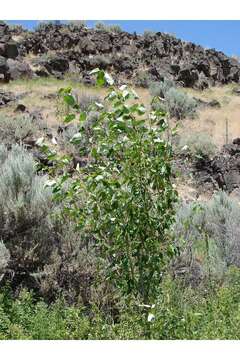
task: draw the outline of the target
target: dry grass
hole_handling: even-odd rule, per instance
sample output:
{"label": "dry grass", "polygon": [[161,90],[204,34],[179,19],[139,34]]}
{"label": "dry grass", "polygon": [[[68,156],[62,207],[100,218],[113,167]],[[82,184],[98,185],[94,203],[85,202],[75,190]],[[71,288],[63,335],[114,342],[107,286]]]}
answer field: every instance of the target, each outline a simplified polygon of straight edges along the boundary
{"label": "dry grass", "polygon": [[[43,116],[44,121],[47,127],[54,127],[59,125],[60,120],[57,116],[56,111],[56,100],[54,97],[59,89],[63,87],[71,87],[76,90],[76,92],[80,94],[85,92],[92,95],[101,93],[103,97],[106,91],[101,89],[98,89],[94,87],[84,87],[82,84],[73,82],[69,80],[59,80],[52,78],[38,78],[40,79],[25,80],[21,80],[13,81],[8,84],[2,84],[1,88],[7,91],[11,91],[17,95],[24,94],[24,96],[17,102],[22,103],[26,106],[29,111],[34,111],[36,110],[41,112]],[[15,103],[0,110],[1,113],[13,114],[16,107]]]}
{"label": "dry grass", "polygon": [[[220,109],[208,108],[200,110],[196,119],[186,119],[180,123],[179,133],[190,132],[206,132],[211,135],[214,143],[220,148],[226,141],[226,119],[228,119],[228,125],[229,141],[236,137],[240,136],[240,96],[232,95],[232,84],[227,86],[217,87],[201,91],[190,89],[185,89],[189,94],[203,100],[208,101],[215,99],[222,105]],[[13,92],[17,94],[26,93],[26,95],[20,100],[30,111],[37,110],[41,111],[46,122],[50,126],[58,124],[59,120],[56,115],[56,100],[53,98],[47,98],[46,95],[56,94],[59,88],[70,86],[80,94],[85,93],[92,95],[100,94],[103,98],[107,90],[94,87],[87,87],[77,82],[70,80],[59,80],[52,78],[38,78],[40,79],[14,81],[7,84],[2,84],[2,88]],[[149,105],[151,97],[147,89],[137,88],[136,90],[142,103]],[[0,110],[2,112],[6,112],[10,113],[16,107],[14,105]]]}
{"label": "dry grass", "polygon": [[[201,92],[191,89],[185,89],[189,94],[203,100],[208,101],[215,99],[220,102],[222,108],[216,109],[208,107],[199,111],[197,119],[186,119],[180,122],[179,130],[179,134],[186,134],[197,132],[207,132],[212,138],[213,142],[219,149],[226,141],[226,118],[228,121],[229,143],[233,138],[240,137],[240,96],[231,94],[233,86],[227,85],[228,86],[217,87],[205,90]],[[8,84],[3,84],[0,88],[19,94],[26,94],[18,101],[25,105],[29,111],[39,110],[43,116],[43,121],[48,128],[56,129],[61,122],[61,120],[57,114],[56,100],[54,96],[61,87],[66,87],[71,86],[79,95],[83,93],[91,95],[99,95],[103,98],[106,93],[106,89],[101,89],[94,87],[87,87],[77,82],[70,80],[59,80],[52,78],[42,78],[38,79],[13,81]],[[191,199],[203,195],[197,194],[190,177],[188,182],[184,181],[180,181],[177,185],[181,197]],[[149,107],[151,97],[147,89],[137,88],[136,91],[140,98],[140,101]],[[16,107],[16,103],[0,109],[0,113],[11,115]],[[176,122],[173,119],[172,123]]]}
{"label": "dry grass", "polygon": [[[230,143],[235,138],[240,136],[240,96],[232,94],[232,90],[235,85],[226,85],[224,86],[211,88],[203,91],[199,91],[191,89],[184,89],[188,94],[206,101],[210,101],[214,99],[220,102],[222,108],[210,108],[210,107],[200,110],[196,119],[186,119],[179,123],[179,133],[200,132],[206,132],[211,136],[214,144],[220,149],[226,142],[226,118],[228,121],[228,138]],[[137,89],[140,99],[145,103],[149,104],[151,98],[147,89]]]}
{"label": "dry grass", "polygon": [[222,107],[218,109],[210,108],[202,109],[199,113],[198,117],[194,120],[186,119],[181,127],[181,131],[194,132],[205,132],[211,135],[214,143],[220,148],[226,143],[226,118],[228,121],[228,136],[229,142],[240,135],[240,96],[234,95],[232,93],[233,85],[226,85],[228,86],[217,87],[200,92],[192,90],[186,90],[192,95],[207,101],[215,99],[219,101]]}

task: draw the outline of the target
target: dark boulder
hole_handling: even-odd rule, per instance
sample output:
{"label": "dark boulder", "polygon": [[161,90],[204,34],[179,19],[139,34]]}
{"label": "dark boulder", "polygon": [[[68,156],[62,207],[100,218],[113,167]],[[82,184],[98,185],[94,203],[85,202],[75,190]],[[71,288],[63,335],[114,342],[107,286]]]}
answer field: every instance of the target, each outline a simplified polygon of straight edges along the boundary
{"label": "dark boulder", "polygon": [[20,103],[21,104],[18,104],[14,111],[17,112],[25,112],[26,110],[26,106],[25,105]]}
{"label": "dark boulder", "polygon": [[194,87],[195,84],[198,80],[199,76],[197,71],[191,67],[186,67],[182,69],[179,72],[177,79],[177,81],[182,82],[184,87]]}
{"label": "dark boulder", "polygon": [[211,76],[210,75],[210,65],[208,60],[206,59],[202,59],[204,60],[197,61],[194,63],[192,64],[194,64],[196,69],[197,69],[199,73],[202,72],[203,72],[203,74],[207,77]]}
{"label": "dark boulder", "polygon": [[232,144],[224,145],[220,153],[215,156],[212,160],[207,160],[197,164],[196,169],[195,176],[197,181],[199,185],[203,184],[203,187],[206,187],[206,183],[212,183],[214,189],[221,189],[229,193],[233,192],[236,189],[240,189],[240,138],[234,139]]}
{"label": "dark boulder", "polygon": [[172,74],[175,75],[177,75],[179,73],[180,69],[180,65],[178,64],[171,64],[170,66]]}
{"label": "dark boulder", "polygon": [[9,68],[8,72],[9,72],[10,79],[14,80],[22,78],[31,78],[33,75],[33,73],[29,65],[25,62],[18,60],[8,59],[7,62],[7,64]]}
{"label": "dark boulder", "polygon": [[16,43],[12,40],[10,41],[5,44],[5,48],[4,51],[5,49],[4,56],[7,58],[14,59],[18,56],[19,52],[18,51],[18,47]]}
{"label": "dark boulder", "polygon": [[1,56],[0,57],[0,74],[6,74],[9,68],[5,57]]}
{"label": "dark boulder", "polygon": [[40,77],[46,77],[50,76],[50,74],[44,66],[41,66],[36,69],[38,70],[35,70],[35,74]]}
{"label": "dark boulder", "polygon": [[87,159],[85,158],[79,157],[81,156],[74,155],[72,159],[74,169],[75,168],[77,168],[77,166],[81,167],[85,167],[87,164]]}
{"label": "dark boulder", "polygon": [[34,136],[29,135],[27,136],[23,139],[22,138],[22,142],[28,149],[32,149],[36,144],[36,138],[32,137]]}
{"label": "dark boulder", "polygon": [[83,72],[82,75],[82,80],[83,84],[88,85],[90,86],[95,84],[95,78],[94,80],[93,76],[89,75],[89,72]]}
{"label": "dark boulder", "polygon": [[240,137],[236,138],[233,140],[233,144],[238,145],[240,146],[240,138],[238,138]]}
{"label": "dark boulder", "polygon": [[7,35],[8,30],[8,26],[7,25],[4,21],[0,21],[0,40],[6,33]]}
{"label": "dark boulder", "polygon": [[5,56],[6,50],[6,44],[1,42],[0,43],[0,56]]}
{"label": "dark boulder", "polygon": [[61,56],[57,56],[55,57],[50,59],[45,62],[47,63],[44,64],[47,70],[51,73],[55,72],[64,73],[69,70],[69,64],[68,60]]}

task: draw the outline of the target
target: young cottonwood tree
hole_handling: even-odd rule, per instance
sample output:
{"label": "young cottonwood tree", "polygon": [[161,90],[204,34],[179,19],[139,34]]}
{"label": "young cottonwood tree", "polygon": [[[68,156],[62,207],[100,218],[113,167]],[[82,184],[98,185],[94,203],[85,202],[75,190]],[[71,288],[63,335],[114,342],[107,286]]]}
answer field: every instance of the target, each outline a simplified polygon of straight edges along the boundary
{"label": "young cottonwood tree", "polygon": [[[100,257],[106,260],[109,265],[107,272],[107,279],[111,281],[126,294],[132,294],[140,297],[145,302],[149,303],[155,298],[167,260],[174,254],[174,248],[168,232],[174,218],[174,204],[177,199],[177,194],[171,182],[171,170],[172,148],[164,135],[168,125],[164,113],[159,110],[150,112],[147,116],[145,106],[136,102],[138,96],[125,85],[118,88],[114,86],[112,78],[106,73],[96,68],[92,73],[97,74],[97,85],[103,85],[107,83],[109,92],[104,101],[110,104],[106,106],[95,102],[95,108],[99,112],[99,116],[93,125],[90,140],[90,153],[88,165],[83,168],[77,168],[74,176],[70,179],[66,171],[54,185],[54,191],[57,197],[65,202],[65,212],[71,215],[75,220],[79,228],[91,234],[99,251]],[[93,110],[91,105],[87,111],[82,112],[69,88],[60,90],[61,95],[70,108],[70,112],[65,118],[65,123],[78,119],[80,123],[78,133],[73,136],[71,142],[79,145],[79,151],[80,155],[86,151],[81,145],[85,135],[85,124],[88,118],[88,112]],[[51,154],[51,158],[59,161],[55,155]]]}

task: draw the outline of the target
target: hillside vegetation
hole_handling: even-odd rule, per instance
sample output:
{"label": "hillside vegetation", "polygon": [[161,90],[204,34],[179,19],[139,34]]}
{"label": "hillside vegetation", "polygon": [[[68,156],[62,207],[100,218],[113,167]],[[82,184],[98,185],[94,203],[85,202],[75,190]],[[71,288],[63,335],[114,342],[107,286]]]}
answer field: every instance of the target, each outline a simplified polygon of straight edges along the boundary
{"label": "hillside vegetation", "polygon": [[[2,51],[5,64],[0,96],[0,339],[239,339],[240,215],[240,167],[239,163],[240,143],[238,117],[240,102],[237,74],[238,65],[216,52],[191,45],[189,49],[183,42],[165,34],[132,35],[122,32],[120,28],[107,28],[100,24],[93,31],[78,23],[59,26],[49,24],[40,26],[36,32],[30,33],[19,28],[9,29],[2,23],[1,28],[6,44]],[[73,51],[72,40],[77,47],[81,38],[93,43],[97,39],[101,47],[110,38],[111,49],[100,50],[107,54],[117,46],[131,49],[138,44],[141,50],[136,67],[145,61],[148,83],[146,88],[117,69],[114,64],[93,69],[96,64],[76,69],[77,79],[71,71],[52,72],[48,68],[31,68],[31,62],[43,54],[58,56],[68,61]],[[189,88],[175,76],[151,77],[149,68],[157,61],[162,42],[160,66],[174,57],[185,61],[195,51],[196,58],[207,56],[210,68],[220,62],[216,76],[209,74],[204,90],[197,79]],[[31,72],[12,81],[8,55],[13,53],[15,64],[24,63]],[[97,56],[100,49],[94,46],[88,55],[95,51]],[[83,72],[90,81],[88,85],[82,79]],[[201,74],[196,61],[194,74]],[[58,49],[64,37],[65,43]],[[85,65],[87,53],[82,59]],[[39,41],[47,34],[45,41]]]}

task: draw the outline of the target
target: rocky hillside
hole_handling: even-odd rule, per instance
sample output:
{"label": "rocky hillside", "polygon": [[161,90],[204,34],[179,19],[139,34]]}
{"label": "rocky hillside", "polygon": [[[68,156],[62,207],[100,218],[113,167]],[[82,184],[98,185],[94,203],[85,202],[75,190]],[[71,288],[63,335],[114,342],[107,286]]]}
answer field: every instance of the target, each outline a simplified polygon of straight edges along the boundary
{"label": "rocky hillside", "polygon": [[8,26],[4,22],[0,22],[0,79],[6,81],[17,79],[21,77],[30,77],[34,76],[28,63],[24,59],[21,55],[21,47],[22,49],[21,43],[13,40],[12,35]]}
{"label": "rocky hillside", "polygon": [[226,84],[232,82],[239,83],[240,73],[240,65],[237,60],[230,58],[224,54],[213,49],[206,50],[202,47],[189,42],[183,41],[167,34],[159,32],[155,33],[148,32],[143,35],[132,34],[122,31],[115,32],[105,29],[89,29],[83,26],[46,24],[33,32],[12,30],[1,21],[0,28],[0,73],[6,81],[23,76],[47,76],[51,75],[61,78],[68,73],[74,74],[85,83],[91,83],[92,79],[88,75],[89,70],[99,67],[109,70],[116,79],[128,81],[140,86],[147,86],[150,81],[158,81],[168,77],[181,86],[201,89],[220,84]]}

